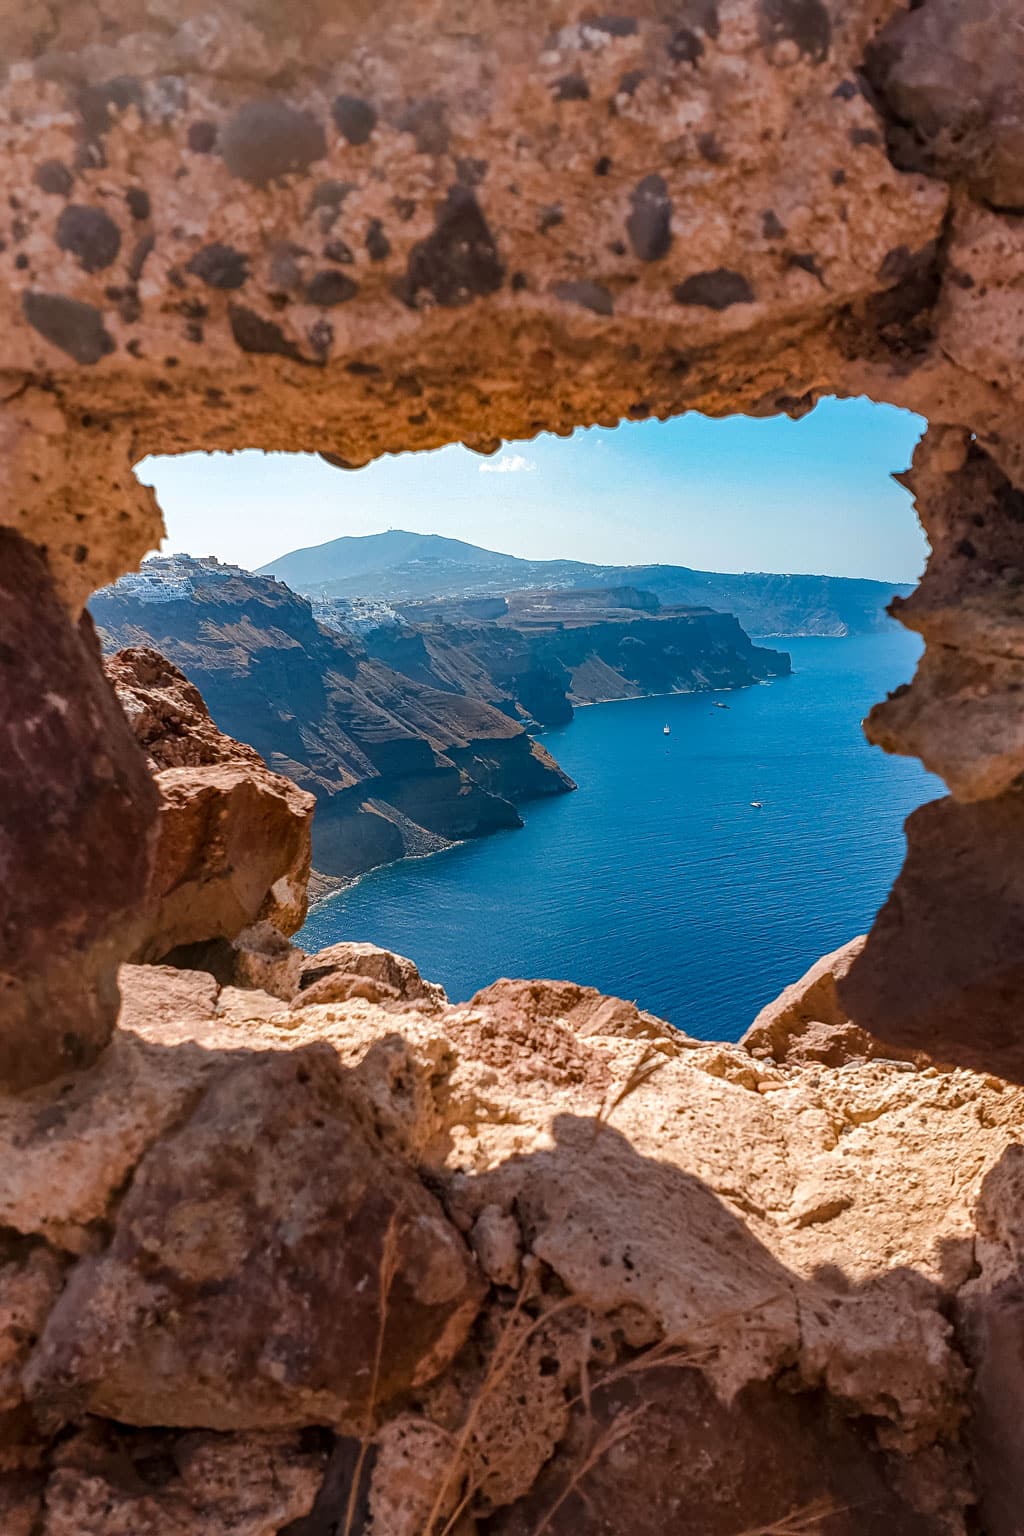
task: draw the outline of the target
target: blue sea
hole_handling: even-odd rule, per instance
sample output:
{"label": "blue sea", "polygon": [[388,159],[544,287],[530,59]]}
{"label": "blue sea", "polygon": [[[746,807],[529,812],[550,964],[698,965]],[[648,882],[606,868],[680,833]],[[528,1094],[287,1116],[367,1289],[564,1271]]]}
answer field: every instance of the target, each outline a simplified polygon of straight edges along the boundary
{"label": "blue sea", "polygon": [[854,638],[768,641],[792,654],[793,676],[735,692],[650,698],[580,708],[571,724],[544,732],[542,740],[580,787],[577,793],[523,806],[525,828],[464,844],[438,855],[379,869],[312,912],[298,940],[309,951],[343,939],[371,941],[409,956],[458,1001],[500,976],[566,978],[627,998],[701,1038],[737,1038],[760,1009],[823,954],[865,930],[890,889],[904,854],[903,820],[915,807],[945,791],[916,761],[888,756],[865,743],[859,723],[871,705],[912,675],[920,650],[919,640],[894,624],[885,634]]}

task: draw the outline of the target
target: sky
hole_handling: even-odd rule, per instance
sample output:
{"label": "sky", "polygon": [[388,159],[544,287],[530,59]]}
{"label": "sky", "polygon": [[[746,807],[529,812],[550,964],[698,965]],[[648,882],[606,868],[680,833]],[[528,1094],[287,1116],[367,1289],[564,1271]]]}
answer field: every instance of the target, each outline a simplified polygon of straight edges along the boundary
{"label": "sky", "polygon": [[394,528],[445,535],[530,559],[567,558],[606,564],[669,563],[719,571],[809,572],[913,582],[921,573],[928,549],[909,497],[889,476],[907,467],[925,422],[915,415],[865,400],[825,400],[798,423],[784,417],[712,419],[693,413],[665,422],[624,423],[615,429],[585,428],[566,440],[545,434],[530,442],[511,442],[490,459],[453,445],[430,453],[390,455],[358,471],[337,470],[315,455],[199,453],[146,459],[136,468],[142,482],[154,485],[169,529],[162,550],[216,557],[252,569],[294,549]]}

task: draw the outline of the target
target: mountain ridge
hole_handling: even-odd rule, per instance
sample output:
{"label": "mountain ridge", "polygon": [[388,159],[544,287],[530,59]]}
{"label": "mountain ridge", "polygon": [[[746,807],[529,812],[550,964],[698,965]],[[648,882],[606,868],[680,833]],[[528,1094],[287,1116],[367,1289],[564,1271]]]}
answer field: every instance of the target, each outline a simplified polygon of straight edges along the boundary
{"label": "mountain ridge", "polygon": [[913,584],[809,573],[715,572],[674,564],[606,565],[570,560],[529,560],[442,536],[393,529],[381,534],[349,535],[286,553],[260,567],[257,574],[276,578],[302,594],[329,598],[377,597],[394,602],[495,595],[537,588],[572,590],[581,587],[629,585],[652,592],[664,605],[705,606],[733,613],[748,633],[760,636],[844,635],[877,631],[885,623],[885,609],[893,596],[909,594]]}

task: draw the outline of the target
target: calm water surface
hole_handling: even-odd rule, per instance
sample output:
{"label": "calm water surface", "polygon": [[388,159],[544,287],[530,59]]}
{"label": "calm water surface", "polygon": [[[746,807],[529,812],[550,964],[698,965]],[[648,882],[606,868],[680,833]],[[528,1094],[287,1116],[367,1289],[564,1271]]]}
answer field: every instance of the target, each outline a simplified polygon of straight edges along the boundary
{"label": "calm water surface", "polygon": [[[633,1000],[701,1038],[737,1038],[759,1009],[822,954],[864,931],[886,896],[904,855],[903,819],[919,804],[945,791],[916,761],[890,757],[866,744],[858,725],[870,705],[913,674],[920,642],[895,625],[886,634],[842,640],[814,639],[772,642],[791,651],[794,676],[732,693],[635,700],[580,709],[571,725],[545,732],[542,739],[579,786],[578,793],[524,806],[526,827],[377,871],[312,913],[298,940],[310,951],[341,939],[369,940],[407,955],[459,1001],[500,975],[572,979]],[[729,703],[728,711],[712,707],[711,697]]]}

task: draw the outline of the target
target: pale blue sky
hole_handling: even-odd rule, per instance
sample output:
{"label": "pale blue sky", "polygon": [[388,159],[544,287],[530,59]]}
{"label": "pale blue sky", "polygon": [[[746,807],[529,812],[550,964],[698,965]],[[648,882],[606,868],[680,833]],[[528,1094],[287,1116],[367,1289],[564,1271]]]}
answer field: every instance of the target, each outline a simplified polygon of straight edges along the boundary
{"label": "pale blue sky", "polygon": [[803,421],[733,417],[718,422],[699,415],[579,431],[567,440],[545,435],[529,443],[513,443],[489,460],[454,445],[428,454],[389,456],[355,473],[334,469],[316,456],[246,453],[150,458],[138,466],[141,480],[155,485],[169,527],[164,549],[217,557],[252,568],[295,548],[395,528],[443,534],[520,556],[629,564],[663,562],[722,571],[814,572],[914,582],[928,550],[908,495],[889,476],[907,467],[924,423],[918,416],[862,400],[825,400]]}

